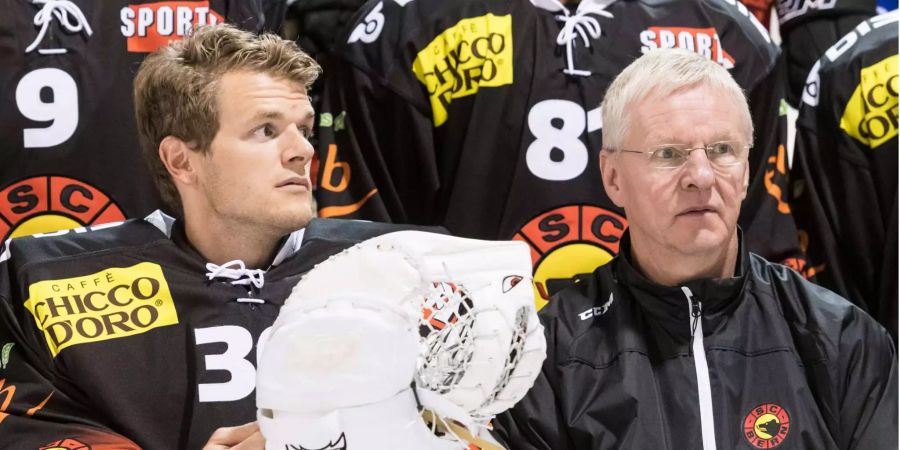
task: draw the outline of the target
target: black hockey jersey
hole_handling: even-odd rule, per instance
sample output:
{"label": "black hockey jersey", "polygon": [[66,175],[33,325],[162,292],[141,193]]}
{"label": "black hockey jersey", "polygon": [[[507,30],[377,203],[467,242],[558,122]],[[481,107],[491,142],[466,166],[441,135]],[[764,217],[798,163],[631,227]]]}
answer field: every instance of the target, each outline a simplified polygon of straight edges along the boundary
{"label": "black hockey jersey", "polygon": [[898,13],[894,12],[865,21],[831,47],[813,68],[808,78],[797,123],[796,147],[792,169],[793,195],[792,205],[796,213],[797,225],[808,246],[809,263],[815,272],[815,281],[853,301],[886,326],[896,339],[898,290],[897,280],[898,222],[897,192],[898,138]]}
{"label": "black hockey jersey", "polygon": [[81,227],[55,238],[41,235],[12,239],[0,259],[0,449],[45,449],[66,441],[74,448],[113,449],[141,448],[167,450],[201,448],[217,427],[238,425],[255,420],[255,368],[260,338],[274,321],[283,302],[302,274],[329,256],[364,239],[400,228],[392,225],[315,219],[306,229],[289,235],[258,289],[230,284],[227,279],[208,279],[206,261],[187,244],[179,227],[157,213],[144,220],[133,220],[117,226],[100,225],[90,232]]}
{"label": "black hockey jersey", "polygon": [[145,55],[173,40],[181,39],[194,26],[227,21],[253,31],[278,28],[283,14],[273,0],[249,0],[153,1],[149,0],[53,1],[0,0],[0,136],[0,238],[122,220],[127,217],[144,217],[161,204],[139,148],[133,110],[132,79]]}
{"label": "black hockey jersey", "polygon": [[531,245],[538,294],[544,299],[564,280],[578,273],[588,273],[617,254],[619,240],[628,223],[622,212],[604,194],[598,166],[602,125],[599,105],[609,84],[626,66],[643,53],[659,47],[682,47],[706,56],[727,68],[748,95],[755,126],[755,147],[751,152],[751,185],[740,217],[752,250],[779,261],[796,255],[796,233],[787,203],[785,147],[786,123],[782,104],[784,81],[778,54],[767,33],[742,4],[734,0],[582,0],[576,8],[564,8],[554,0],[463,0],[450,2],[435,0],[375,0],[368,2],[334,51],[331,72],[327,74],[319,129],[317,197],[320,216],[361,218],[406,223],[443,225],[456,235],[486,239],[519,239]]}

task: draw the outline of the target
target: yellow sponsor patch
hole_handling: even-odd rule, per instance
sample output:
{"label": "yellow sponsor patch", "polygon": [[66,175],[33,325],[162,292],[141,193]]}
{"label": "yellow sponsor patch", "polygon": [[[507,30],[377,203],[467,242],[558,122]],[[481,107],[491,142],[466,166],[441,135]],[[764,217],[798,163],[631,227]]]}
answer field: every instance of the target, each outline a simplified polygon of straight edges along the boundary
{"label": "yellow sponsor patch", "polygon": [[426,47],[418,53],[412,68],[418,80],[425,85],[429,93],[433,112],[433,119],[435,126],[440,126],[447,120],[448,114],[447,108],[453,99],[475,94],[481,86],[494,87],[511,84],[513,80],[513,52],[511,15],[499,16],[488,15],[465,19],[440,34]]}
{"label": "yellow sponsor patch", "polygon": [[29,285],[29,296],[24,305],[33,315],[38,326],[43,332],[51,353],[55,357],[63,349],[75,345],[135,335],[159,327],[177,324],[178,318],[170,291],[160,265],[145,262],[126,268],[109,268],[96,273],[78,277],[37,282]]}
{"label": "yellow sponsor patch", "polygon": [[850,136],[873,149],[897,135],[898,131],[898,55],[893,55],[871,66],[864,68],[860,71],[861,81],[854,91],[846,106],[839,126]]}

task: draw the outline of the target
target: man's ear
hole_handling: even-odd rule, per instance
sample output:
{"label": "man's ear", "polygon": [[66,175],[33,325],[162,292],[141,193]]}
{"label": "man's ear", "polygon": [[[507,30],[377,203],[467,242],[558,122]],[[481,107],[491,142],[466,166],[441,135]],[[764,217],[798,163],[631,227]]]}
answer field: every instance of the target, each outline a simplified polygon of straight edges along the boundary
{"label": "man's ear", "polygon": [[621,180],[620,173],[617,163],[618,163],[615,153],[602,148],[599,157],[599,167],[604,188],[607,195],[618,207],[623,207],[622,202]]}
{"label": "man's ear", "polygon": [[173,180],[180,184],[190,185],[196,182],[196,166],[193,162],[193,153],[200,153],[192,150],[188,144],[179,138],[172,136],[166,136],[160,143],[158,151],[160,160],[169,172]]}

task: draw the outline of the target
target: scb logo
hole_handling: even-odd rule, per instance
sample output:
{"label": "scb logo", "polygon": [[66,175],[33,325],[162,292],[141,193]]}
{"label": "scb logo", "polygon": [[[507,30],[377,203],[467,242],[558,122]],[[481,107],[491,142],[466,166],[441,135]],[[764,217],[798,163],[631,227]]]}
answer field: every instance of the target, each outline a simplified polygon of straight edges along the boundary
{"label": "scb logo", "polygon": [[557,208],[538,215],[523,226],[512,238],[528,243],[531,248],[534,276],[534,286],[538,310],[546,305],[551,295],[561,288],[568,285],[571,278],[578,274],[589,273],[608,262],[618,253],[620,239],[627,226],[627,221],[623,216],[603,208],[589,205],[571,205]]}
{"label": "scb logo", "polygon": [[59,176],[36,176],[19,181],[0,190],[0,242],[8,238],[75,228],[87,225],[121,221],[126,218],[119,207],[105,194],[96,188],[84,182],[71,178]]}

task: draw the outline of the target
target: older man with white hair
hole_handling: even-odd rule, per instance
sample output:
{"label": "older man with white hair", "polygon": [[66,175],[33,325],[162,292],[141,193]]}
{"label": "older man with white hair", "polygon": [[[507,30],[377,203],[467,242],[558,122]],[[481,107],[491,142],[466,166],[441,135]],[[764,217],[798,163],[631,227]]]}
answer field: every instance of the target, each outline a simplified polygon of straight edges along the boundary
{"label": "older man with white hair", "polygon": [[809,283],[792,270],[747,252],[736,221],[747,191],[748,154],[752,146],[752,126],[745,96],[725,69],[695,54],[677,50],[658,50],[640,57],[620,74],[607,91],[602,110],[605,135],[599,165],[607,195],[626,211],[630,226],[617,258],[558,295],[540,314],[547,335],[547,359],[535,386],[515,408],[495,421],[497,437],[513,449],[770,449],[897,449],[897,365],[894,347],[886,331],[865,313],[836,294]]}

